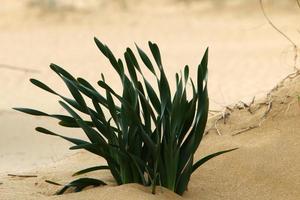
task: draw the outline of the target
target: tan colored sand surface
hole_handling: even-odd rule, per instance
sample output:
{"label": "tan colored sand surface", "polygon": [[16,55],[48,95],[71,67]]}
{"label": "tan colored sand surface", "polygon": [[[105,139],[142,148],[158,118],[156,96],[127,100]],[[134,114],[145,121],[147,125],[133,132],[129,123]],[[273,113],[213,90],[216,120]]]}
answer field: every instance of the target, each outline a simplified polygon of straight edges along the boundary
{"label": "tan colored sand surface", "polygon": [[[215,4],[206,1],[199,3],[191,1],[187,4],[179,1],[175,4],[173,0],[159,1],[139,1],[131,0],[125,5],[116,0],[111,3],[107,1],[87,1],[86,5],[78,1],[75,7],[69,7],[71,1],[66,1],[57,9],[41,8],[27,2],[31,0],[3,0],[0,10],[0,176],[0,200],[29,199],[127,199],[252,199],[286,199],[295,200],[300,198],[300,190],[299,129],[300,109],[297,98],[300,93],[299,78],[292,82],[286,83],[284,88],[276,91],[272,97],[272,108],[261,124],[262,117],[269,106],[263,98],[267,92],[289,73],[293,72],[293,52],[288,41],[271,28],[261,13],[257,3],[242,3],[238,0],[226,1],[225,5],[215,7]],[[106,75],[114,88],[120,91],[120,84],[114,72],[93,43],[94,35],[106,43],[120,57],[127,46],[134,47],[134,41],[146,50],[148,39],[157,43],[161,49],[166,72],[173,85],[175,81],[174,73],[182,69],[185,64],[189,64],[195,79],[196,68],[206,47],[210,46],[209,73],[209,84],[210,106],[212,110],[222,110],[228,105],[232,105],[241,100],[248,104],[255,95],[260,100],[251,106],[255,111],[252,115],[248,110],[235,108],[230,114],[225,126],[220,119],[217,126],[222,136],[217,135],[214,124],[219,115],[213,117],[207,127],[209,131],[200,148],[198,156],[233,147],[241,147],[236,151],[220,157],[208,163],[196,172],[192,178],[188,191],[182,198],[164,189],[159,189],[156,196],[151,195],[148,188],[136,185],[112,186],[87,190],[81,193],[55,197],[51,195],[60,187],[45,183],[45,179],[65,184],[73,179],[72,172],[104,161],[84,152],[75,153],[68,151],[69,144],[56,138],[40,135],[34,132],[34,126],[44,126],[65,134],[83,137],[79,131],[62,129],[56,125],[56,121],[19,114],[9,108],[17,106],[34,107],[52,113],[63,112],[56,98],[32,86],[27,79],[34,77],[40,79],[62,93],[69,95],[62,82],[47,66],[53,62],[65,67],[76,76],[84,77],[95,85],[102,72]],[[269,1],[267,11],[275,24],[294,41],[299,41],[299,26],[300,12],[295,5]],[[114,184],[109,173],[104,172],[99,174],[90,174]],[[38,175],[34,178],[7,177],[8,173]],[[232,134],[258,125],[261,126],[234,136]]]}
{"label": "tan colored sand surface", "polygon": [[[299,133],[300,105],[298,96],[300,92],[300,77],[298,76],[293,81],[289,81],[272,94],[268,99],[255,102],[251,107],[252,115],[247,108],[232,108],[230,114],[226,119],[226,125],[219,121],[218,126],[221,136],[213,129],[209,131],[196,154],[196,158],[223,149],[239,147],[239,149],[226,155],[221,156],[209,162],[194,173],[189,184],[189,190],[181,197],[159,187],[157,195],[152,195],[149,188],[133,184],[116,186],[108,172],[92,173],[84,176],[100,178],[111,185],[87,190],[79,193],[73,193],[60,196],[52,196],[60,187],[44,182],[50,180],[61,184],[65,184],[73,179],[72,173],[85,167],[105,162],[95,156],[83,152],[73,155],[47,167],[38,168],[34,170],[19,172],[18,175],[34,175],[38,177],[28,178],[10,177],[3,173],[0,177],[0,183],[1,199],[10,200],[21,198],[26,200],[33,199],[74,199],[78,200],[89,199],[134,199],[185,199],[196,200],[201,199],[205,200],[214,199],[241,199],[254,200],[277,199],[297,200],[300,196],[300,175],[299,170],[300,164],[299,153],[300,137]],[[260,123],[260,126],[251,130],[234,135],[247,127],[253,126]],[[272,109],[270,109],[266,102],[272,102]],[[213,117],[208,124],[214,124]]]}

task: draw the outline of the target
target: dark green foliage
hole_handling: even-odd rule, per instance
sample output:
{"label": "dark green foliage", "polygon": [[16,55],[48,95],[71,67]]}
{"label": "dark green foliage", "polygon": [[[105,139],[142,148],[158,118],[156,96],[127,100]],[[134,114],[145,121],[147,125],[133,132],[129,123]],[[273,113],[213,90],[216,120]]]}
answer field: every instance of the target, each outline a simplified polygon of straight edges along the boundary
{"label": "dark green foliage", "polygon": [[[17,110],[28,114],[51,117],[58,119],[61,126],[76,128],[81,128],[90,141],[82,140],[61,135],[40,127],[35,129],[39,132],[60,137],[74,144],[70,149],[83,149],[103,157],[107,162],[107,166],[98,166],[85,169],[73,174],[77,175],[97,170],[109,169],[118,184],[137,183],[152,187],[152,192],[155,193],[155,186],[160,185],[181,195],[185,192],[192,173],[200,166],[210,159],[233,149],[212,154],[196,162],[194,160],[194,155],[202,139],[207,120],[209,103],[207,89],[207,73],[208,51],[207,49],[198,67],[196,86],[189,76],[189,67],[185,66],[183,75],[176,74],[176,91],[172,97],[170,86],[163,68],[160,52],[156,44],[149,42],[149,47],[155,62],[155,66],[144,51],[137,46],[138,53],[143,63],[153,75],[157,83],[157,88],[150,84],[144,76],[139,63],[132,50],[128,47],[124,55],[126,66],[122,60],[116,58],[108,47],[95,38],[95,42],[101,52],[108,60],[117,73],[122,83],[123,90],[121,94],[116,93],[105,81],[103,74],[98,84],[105,91],[102,95],[90,84],[82,78],[75,78],[65,70],[53,63],[49,67],[62,79],[70,91],[72,98],[65,97],[38,80],[33,79],[29,80],[38,87],[61,98],[60,105],[67,111],[69,115],[48,114],[40,111],[24,108],[14,108]],[[58,194],[63,194],[69,187],[74,187],[77,192],[88,186],[95,186],[104,185],[103,181],[85,178],[73,181],[64,187]],[[187,86],[190,82],[192,89],[191,99],[187,97]],[[82,119],[83,114],[87,115],[87,119]],[[109,116],[105,116],[105,112],[109,112]],[[88,98],[90,103],[86,102]]]}
{"label": "dark green foliage", "polygon": [[78,179],[69,183],[62,188],[62,189],[55,194],[60,195],[61,195],[66,192],[69,188],[74,188],[75,193],[76,192],[79,192],[83,190],[85,188],[91,186],[98,187],[96,186],[107,185],[102,181],[97,179],[87,178],[81,178],[79,179]]}

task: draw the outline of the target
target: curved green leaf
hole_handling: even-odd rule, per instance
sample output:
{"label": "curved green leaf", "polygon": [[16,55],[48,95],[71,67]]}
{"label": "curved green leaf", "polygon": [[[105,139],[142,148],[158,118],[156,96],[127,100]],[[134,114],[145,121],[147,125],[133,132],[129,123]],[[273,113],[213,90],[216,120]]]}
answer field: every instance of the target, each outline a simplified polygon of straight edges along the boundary
{"label": "curved green leaf", "polygon": [[62,189],[57,192],[56,191],[56,195],[61,195],[65,193],[68,189],[73,188],[74,188],[74,192],[79,192],[83,190],[85,188],[89,186],[93,186],[95,187],[107,184],[102,181],[97,179],[87,178],[81,178],[79,179],[78,179],[69,183],[62,188]]}
{"label": "curved green leaf", "polygon": [[211,159],[222,154],[233,151],[239,148],[232,148],[234,149],[224,150],[226,151],[221,151],[211,154],[207,156],[206,156],[198,161],[194,164],[193,165],[192,169],[192,173],[199,167],[206,162]]}
{"label": "curved green leaf", "polygon": [[88,168],[87,168],[83,170],[78,171],[71,176],[76,176],[80,175],[94,171],[101,170],[108,170],[110,169],[109,166],[105,166],[101,165],[102,166],[96,166]]}
{"label": "curved green leaf", "polygon": [[42,82],[38,80],[34,79],[30,79],[30,82],[36,86],[44,90],[53,94],[56,94],[57,96],[57,93],[45,84]]}
{"label": "curved green leaf", "polygon": [[136,47],[141,58],[146,67],[156,76],[156,73],[152,64],[149,58],[142,49],[140,49],[136,44]]}
{"label": "curved green leaf", "polygon": [[158,47],[157,44],[153,43],[149,41],[148,44],[152,53],[153,56],[156,62],[158,67],[161,68],[162,68],[162,66],[161,55]]}

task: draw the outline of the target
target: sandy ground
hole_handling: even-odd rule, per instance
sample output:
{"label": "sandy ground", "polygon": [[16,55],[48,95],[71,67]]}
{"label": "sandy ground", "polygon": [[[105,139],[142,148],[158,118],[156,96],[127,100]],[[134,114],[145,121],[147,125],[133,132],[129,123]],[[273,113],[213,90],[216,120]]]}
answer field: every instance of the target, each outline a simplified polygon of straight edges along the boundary
{"label": "sandy ground", "polygon": [[[299,171],[300,165],[299,153],[300,137],[299,133],[300,105],[299,97],[300,89],[300,75],[292,80],[288,80],[266,99],[257,101],[248,108],[237,106],[230,107],[230,111],[225,125],[222,120],[218,122],[217,127],[221,135],[218,135],[216,129],[209,129],[221,115],[210,119],[208,126],[208,132],[196,154],[197,159],[209,153],[224,149],[239,147],[239,149],[210,161],[194,173],[189,184],[189,190],[181,197],[163,188],[158,188],[158,195],[152,195],[149,188],[133,184],[116,186],[109,172],[91,173],[84,176],[99,178],[107,182],[109,186],[94,188],[78,193],[72,193],[60,196],[52,196],[62,186],[56,186],[45,182],[46,179],[57,183],[64,184],[72,180],[71,175],[76,171],[88,166],[93,166],[100,163],[105,163],[102,159],[84,152],[80,152],[46,167],[41,167],[28,171],[19,172],[18,175],[34,175],[38,177],[27,178],[13,177],[2,174],[0,178],[2,185],[0,185],[1,199],[12,200],[21,198],[26,200],[43,199],[55,199],[59,200],[68,199],[84,200],[88,199],[92,200],[100,198],[106,200],[117,199],[131,199],[135,200],[144,199],[148,200],[163,199],[211,200],[238,199],[256,200],[277,199],[297,200],[300,196],[300,175]],[[249,127],[257,127],[247,131],[241,131]]]}
{"label": "sandy ground", "polygon": [[[42,80],[62,92],[66,91],[62,82],[48,68],[49,63],[53,62],[65,67],[75,75],[84,77],[93,83],[99,79],[101,71],[108,76],[114,88],[120,89],[116,76],[110,76],[114,72],[92,42],[95,35],[109,45],[118,56],[122,56],[124,49],[128,46],[134,47],[134,41],[146,50],[146,41],[150,40],[156,42],[160,46],[166,71],[170,79],[186,64],[191,65],[191,72],[194,73],[206,47],[210,46],[209,75],[209,88],[211,109],[220,110],[241,100],[249,104],[254,95],[262,100],[268,91],[289,73],[293,71],[293,54],[289,42],[277,33],[266,22],[257,4],[251,3],[241,6],[233,3],[229,6],[214,8],[208,3],[170,3],[170,1],[152,1],[151,10],[146,2],[124,5],[103,3],[101,9],[84,8],[76,12],[72,9],[56,10],[48,10],[25,6],[26,1],[4,0],[0,10],[0,128],[0,199],[47,199],[68,199],[72,196],[76,199],[95,199],[95,195],[103,199],[120,199],[125,195],[131,195],[132,199],[182,199],[163,189],[158,196],[148,195],[148,189],[135,185],[98,188],[78,194],[72,194],[60,197],[51,196],[58,188],[43,182],[49,179],[65,184],[72,179],[71,175],[74,171],[99,162],[95,157],[81,152],[75,155],[67,149],[68,143],[55,138],[34,133],[34,127],[42,125],[61,132],[81,137],[80,133],[58,128],[55,121],[27,116],[13,112],[10,108],[17,106],[35,107],[53,113],[62,112],[55,97],[49,95],[30,85],[28,79],[34,77]],[[198,153],[201,155],[226,148],[239,146],[239,150],[210,162],[197,172],[193,177],[188,191],[183,198],[190,199],[299,199],[300,161],[296,155],[299,151],[299,108],[296,95],[300,94],[299,79],[273,95],[275,102],[267,118],[260,127],[233,137],[231,135],[243,129],[257,124],[268,105],[263,104],[253,116],[246,110],[234,110],[225,126],[220,123],[221,137],[212,128]],[[267,10],[274,22],[294,41],[299,41],[299,10],[281,5],[268,5]],[[38,178],[19,178],[7,177],[7,173],[22,173],[37,174]],[[107,179],[112,182],[110,174],[94,174]],[[215,117],[209,122],[214,123]],[[256,108],[259,103],[252,105]]]}

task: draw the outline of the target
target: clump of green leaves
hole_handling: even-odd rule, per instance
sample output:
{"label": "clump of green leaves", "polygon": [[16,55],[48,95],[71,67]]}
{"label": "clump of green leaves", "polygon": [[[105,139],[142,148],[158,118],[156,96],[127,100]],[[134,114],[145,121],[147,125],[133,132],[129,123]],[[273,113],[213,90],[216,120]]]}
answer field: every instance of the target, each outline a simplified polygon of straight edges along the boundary
{"label": "clump of green leaves", "polygon": [[[36,86],[52,94],[56,95],[63,100],[58,102],[70,115],[51,114],[28,108],[14,108],[17,110],[32,115],[52,117],[58,119],[61,126],[75,128],[81,128],[90,141],[86,141],[61,135],[41,127],[36,127],[37,132],[60,137],[74,144],[70,149],[83,149],[103,157],[108,163],[104,166],[93,166],[75,173],[77,175],[97,170],[109,170],[118,184],[137,183],[152,187],[152,192],[155,193],[155,186],[160,185],[181,195],[186,191],[188,183],[192,174],[197,168],[210,159],[226,152],[232,151],[232,149],[215,153],[194,162],[194,155],[202,139],[207,120],[209,103],[207,88],[207,73],[208,51],[207,49],[198,68],[196,86],[189,75],[189,67],[185,66],[183,74],[176,74],[176,91],[172,96],[170,86],[163,68],[159,47],[154,43],[149,42],[149,47],[155,62],[156,67],[143,50],[136,46],[138,54],[144,64],[156,80],[157,87],[153,87],[143,74],[141,65],[131,49],[127,48],[124,54],[125,63],[120,59],[116,58],[108,47],[95,38],[95,42],[101,52],[109,61],[121,80],[123,89],[121,95],[114,91],[106,82],[102,73],[102,80],[98,81],[98,86],[104,90],[103,94],[99,93],[89,82],[82,78],[76,78],[59,66],[51,63],[50,68],[62,79],[70,91],[72,98],[66,97],[58,93],[40,81],[35,79],[29,80]],[[68,188],[73,187],[77,192],[88,186],[106,185],[103,181],[89,178],[80,178],[66,185],[58,194],[64,193]],[[188,99],[187,84],[191,85],[192,93]],[[86,119],[81,116],[86,115]],[[107,111],[109,115],[105,115]]]}

